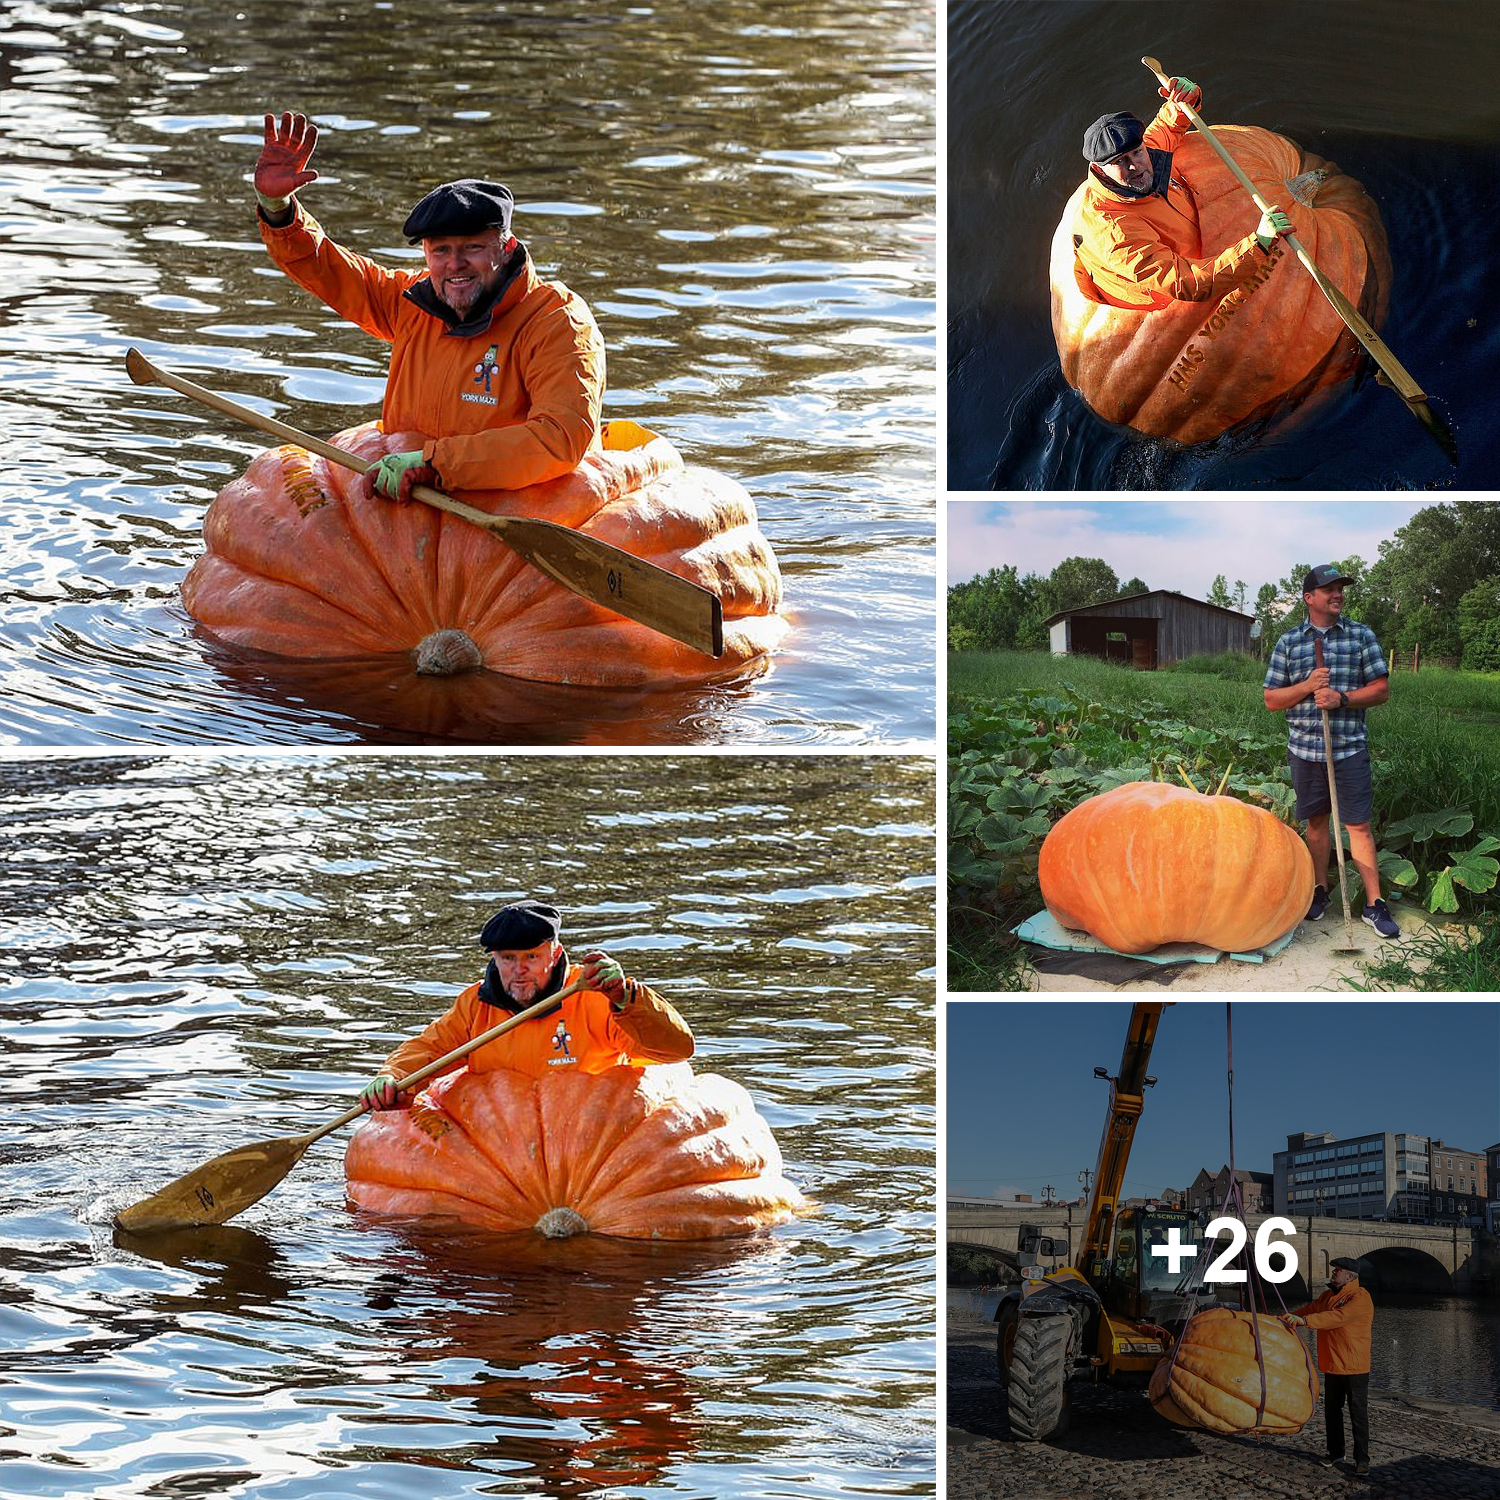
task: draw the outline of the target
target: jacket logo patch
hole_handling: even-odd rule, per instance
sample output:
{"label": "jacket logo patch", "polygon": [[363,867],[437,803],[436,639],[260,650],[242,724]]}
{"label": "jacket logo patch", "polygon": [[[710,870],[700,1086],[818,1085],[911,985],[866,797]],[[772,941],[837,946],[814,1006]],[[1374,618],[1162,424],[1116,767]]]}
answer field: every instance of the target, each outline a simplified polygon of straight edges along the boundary
{"label": "jacket logo patch", "polygon": [[552,1048],[561,1055],[549,1060],[549,1066],[576,1064],[579,1060],[570,1053],[571,1034],[567,1031],[565,1021],[559,1020],[551,1041]]}

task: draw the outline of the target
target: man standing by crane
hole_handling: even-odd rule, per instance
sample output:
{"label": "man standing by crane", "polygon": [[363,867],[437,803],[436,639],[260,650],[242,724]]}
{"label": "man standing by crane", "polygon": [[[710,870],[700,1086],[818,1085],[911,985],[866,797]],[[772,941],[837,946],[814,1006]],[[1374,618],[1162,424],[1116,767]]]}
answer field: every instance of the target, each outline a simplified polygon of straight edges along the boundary
{"label": "man standing by crane", "polygon": [[1357,1260],[1347,1257],[1332,1260],[1327,1288],[1315,1301],[1295,1310],[1285,1320],[1293,1326],[1308,1326],[1316,1331],[1317,1368],[1324,1374],[1325,1417],[1328,1451],[1324,1467],[1333,1467],[1345,1458],[1343,1408],[1347,1400],[1353,1437],[1354,1472],[1357,1477],[1369,1472],[1368,1393],[1374,1308],[1370,1294],[1359,1285]]}

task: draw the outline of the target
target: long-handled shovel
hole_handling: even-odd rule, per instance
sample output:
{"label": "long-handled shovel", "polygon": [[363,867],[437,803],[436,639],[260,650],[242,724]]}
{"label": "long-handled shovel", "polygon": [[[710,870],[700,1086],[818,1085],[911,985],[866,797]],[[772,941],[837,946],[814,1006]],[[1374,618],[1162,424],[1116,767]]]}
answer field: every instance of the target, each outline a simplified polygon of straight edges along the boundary
{"label": "long-handled shovel", "polygon": [[[1295,234],[1287,234],[1283,237],[1350,331],[1371,356],[1388,381],[1430,433],[1453,463],[1457,464],[1456,444],[1448,429],[1430,408],[1425,393],[1358,310],[1318,267]],[[1250,195],[1263,214],[1269,212],[1271,205],[1226,149],[1194,108],[1179,101],[1178,106],[1188,116],[1199,132]],[[1163,88],[1169,86],[1170,80],[1155,57],[1145,56],[1140,61],[1156,75]]]}
{"label": "long-handled shovel", "polygon": [[[563,525],[534,518],[488,514],[426,485],[413,485],[413,498],[462,518],[498,537],[520,556],[569,591],[717,659],[723,652],[722,602],[711,590],[603,541]],[[155,365],[134,347],[126,355],[126,370],[135,384],[164,386],[271,435],[361,474],[375,466],[357,455],[329,444]]]}
{"label": "long-handled shovel", "polygon": [[[1361,954],[1363,950],[1355,946],[1347,890],[1346,869],[1336,783],[1336,777],[1329,711],[1325,708],[1320,708],[1325,749],[1325,757],[1331,805],[1332,832],[1337,858],[1345,937],[1345,948],[1333,950],[1339,953]],[[1321,669],[1325,664],[1322,638],[1314,638],[1316,666]]]}
{"label": "long-handled shovel", "polygon": [[[188,1173],[151,1196],[122,1210],[113,1220],[120,1229],[138,1234],[224,1223],[268,1194],[286,1177],[313,1143],[359,1117],[365,1110],[357,1104],[333,1120],[302,1135],[255,1142],[223,1154]],[[408,1092],[483,1045],[527,1021],[555,1009],[565,997],[585,988],[581,979],[469,1040],[464,1044],[399,1081],[398,1091]]]}

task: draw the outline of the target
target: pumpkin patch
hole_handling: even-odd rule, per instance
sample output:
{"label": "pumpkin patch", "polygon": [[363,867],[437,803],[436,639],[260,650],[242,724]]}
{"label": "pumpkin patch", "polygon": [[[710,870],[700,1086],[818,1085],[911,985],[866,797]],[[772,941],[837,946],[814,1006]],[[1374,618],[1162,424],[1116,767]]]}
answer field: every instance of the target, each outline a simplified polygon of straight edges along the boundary
{"label": "pumpkin patch", "polygon": [[1269,812],[1229,796],[1211,796],[1165,783],[1133,782],[1079,803],[1054,825],[1041,846],[1037,874],[1045,905],[1063,926],[1088,932],[1119,953],[1143,953],[1170,942],[1200,943],[1229,952],[1253,951],[1290,931],[1308,910],[1314,884],[1311,856],[1299,835]]}
{"label": "pumpkin patch", "polygon": [[[1184,443],[1203,443],[1244,422],[1269,417],[1349,378],[1362,358],[1362,349],[1312,279],[1280,240],[1273,245],[1256,280],[1216,303],[1175,302],[1160,310],[1144,312],[1110,307],[1087,297],[1074,274],[1073,225],[1086,188],[1082,184],[1067,203],[1053,238],[1050,263],[1052,323],[1063,374],[1094,411],[1108,421]],[[1377,206],[1355,179],[1284,137],[1258,127],[1214,126],[1214,133],[1270,201],[1282,207],[1313,261],[1377,329],[1386,316],[1392,273],[1385,230]],[[1198,204],[1201,256],[1215,256],[1255,229],[1260,215],[1253,201],[1204,139],[1189,133],[1174,155],[1174,168],[1188,183]]]}
{"label": "pumpkin patch", "polygon": [[[1194,1314],[1187,1322],[1173,1358],[1162,1361],[1151,1375],[1149,1395],[1155,1409],[1173,1423],[1228,1434],[1261,1431],[1295,1435],[1313,1415],[1318,1397],[1318,1376],[1311,1356],[1302,1340],[1277,1318],[1224,1308],[1215,1308]],[[1257,1321],[1265,1376],[1263,1410],[1261,1367],[1256,1355],[1255,1336]]]}
{"label": "pumpkin patch", "polygon": [[477,1073],[464,1069],[438,1078],[408,1109],[373,1114],[351,1138],[345,1161],[348,1197],[357,1206],[383,1214],[448,1216],[500,1232],[536,1232],[553,1239],[590,1232],[626,1238],[687,1241],[739,1237],[790,1219],[810,1206],[783,1174],[780,1148],[743,1087],[718,1075],[695,1075],[688,1064],[611,1068],[597,1075],[565,1068],[536,1079],[504,1069]]}
{"label": "pumpkin patch", "polygon": [[[606,424],[603,444],[567,476],[512,491],[455,492],[455,497],[490,513],[533,517],[579,530],[711,589],[723,601],[724,654],[716,660],[572,593],[526,562],[495,536],[456,516],[416,503],[401,506],[372,494],[361,476],[290,445],[263,453],[215,499],[204,520],[205,552],[182,583],[183,606],[212,635],[237,648],[286,658],[336,660],[409,653],[416,671],[439,673],[483,668],[530,681],[604,687],[644,686],[733,676],[775,648],[784,636],[780,571],[748,494],[733,481],[703,469],[687,468],[672,444],[629,421]],[[372,422],[339,434],[334,443],[370,461],[422,445],[417,434],[385,434]]]}

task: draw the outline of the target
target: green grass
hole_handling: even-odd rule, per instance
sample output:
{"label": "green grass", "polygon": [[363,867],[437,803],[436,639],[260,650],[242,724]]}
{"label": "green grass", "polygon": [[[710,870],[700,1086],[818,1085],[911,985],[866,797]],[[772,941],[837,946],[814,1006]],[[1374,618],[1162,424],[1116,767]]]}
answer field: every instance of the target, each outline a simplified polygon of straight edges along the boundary
{"label": "green grass", "polygon": [[1348,982],[1351,989],[1376,992],[1390,991],[1493,994],[1500,989],[1500,914],[1490,911],[1481,914],[1466,933],[1434,929],[1420,938],[1404,941],[1378,964],[1366,966],[1364,983]]}

